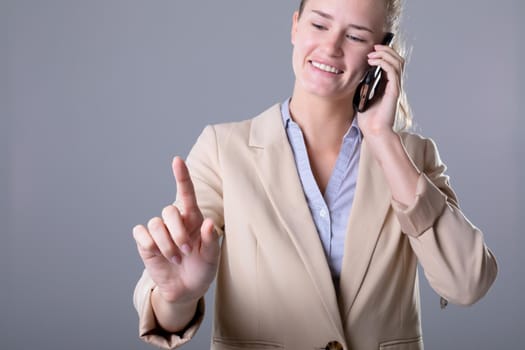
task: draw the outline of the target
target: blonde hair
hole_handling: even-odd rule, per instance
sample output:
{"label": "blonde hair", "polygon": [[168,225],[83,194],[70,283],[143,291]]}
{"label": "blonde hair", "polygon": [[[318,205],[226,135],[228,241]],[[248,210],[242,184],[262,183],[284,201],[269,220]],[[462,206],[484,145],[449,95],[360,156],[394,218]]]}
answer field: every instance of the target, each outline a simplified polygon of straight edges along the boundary
{"label": "blonde hair", "polygon": [[[384,0],[385,2],[387,12],[386,21],[386,30],[396,34],[395,35],[392,46],[396,51],[400,55],[407,61],[409,53],[406,47],[400,28],[401,17],[403,5],[403,0]],[[400,131],[409,129],[412,125],[412,113],[404,87],[402,75],[401,80],[401,88],[396,115],[393,127],[394,131]],[[298,11],[300,17],[303,12],[307,0],[301,0]]]}

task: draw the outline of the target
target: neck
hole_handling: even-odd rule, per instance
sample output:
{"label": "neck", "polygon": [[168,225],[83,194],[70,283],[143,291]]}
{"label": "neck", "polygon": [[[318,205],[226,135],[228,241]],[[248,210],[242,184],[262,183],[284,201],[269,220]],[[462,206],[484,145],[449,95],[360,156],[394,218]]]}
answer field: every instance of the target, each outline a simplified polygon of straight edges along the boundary
{"label": "neck", "polygon": [[290,103],[290,113],[294,121],[300,126],[305,138],[308,148],[323,149],[331,149],[338,150],[341,144],[344,135],[353,122],[354,112],[351,99],[334,100],[313,95],[308,95],[294,91]]}

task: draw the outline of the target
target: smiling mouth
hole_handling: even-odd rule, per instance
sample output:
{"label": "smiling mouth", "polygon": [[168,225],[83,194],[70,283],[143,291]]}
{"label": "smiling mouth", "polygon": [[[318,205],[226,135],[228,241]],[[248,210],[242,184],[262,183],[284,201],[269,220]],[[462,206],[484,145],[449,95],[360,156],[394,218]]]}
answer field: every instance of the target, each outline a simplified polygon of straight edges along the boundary
{"label": "smiling mouth", "polygon": [[321,63],[314,61],[311,60],[310,63],[311,64],[315,67],[321,70],[330,73],[337,74],[341,74],[344,72],[332,66]]}

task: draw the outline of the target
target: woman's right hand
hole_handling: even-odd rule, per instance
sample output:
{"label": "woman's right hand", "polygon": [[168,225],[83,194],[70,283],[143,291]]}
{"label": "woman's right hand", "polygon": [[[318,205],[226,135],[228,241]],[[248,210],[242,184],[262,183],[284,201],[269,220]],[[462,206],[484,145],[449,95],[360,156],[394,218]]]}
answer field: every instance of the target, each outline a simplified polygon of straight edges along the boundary
{"label": "woman's right hand", "polygon": [[133,235],[138,247],[138,251],[148,273],[156,285],[157,291],[165,302],[173,304],[194,304],[205,294],[216,275],[220,252],[219,238],[214,228],[212,220],[204,218],[198,206],[194,189],[187,167],[181,158],[175,156],[172,166],[177,186],[177,196],[180,209],[173,205],[166,206],[162,212],[162,217],[155,217],[148,221],[147,228],[142,225],[137,225],[133,230]]}

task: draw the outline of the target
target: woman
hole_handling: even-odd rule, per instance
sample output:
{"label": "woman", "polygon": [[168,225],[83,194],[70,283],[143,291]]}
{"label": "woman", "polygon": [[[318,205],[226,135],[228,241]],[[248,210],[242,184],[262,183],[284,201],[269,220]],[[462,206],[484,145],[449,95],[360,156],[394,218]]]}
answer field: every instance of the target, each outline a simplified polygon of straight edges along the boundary
{"label": "woman", "polygon": [[[397,31],[400,8],[399,0],[306,0],[294,14],[292,28],[293,66],[296,79],[292,97],[250,120],[206,127],[188,156],[187,165],[178,157],[173,160],[173,169],[178,188],[176,204],[165,207],[161,216],[134,228],[133,233],[146,269],[135,290],[134,301],[140,316],[140,333],[146,341],[165,348],[175,347],[188,341],[199,327],[204,311],[203,297],[213,280],[217,280],[212,349],[423,349],[416,264],[419,260],[432,287],[446,300],[460,304],[471,304],[483,296],[495,279],[497,268],[494,257],[484,244],[482,233],[465,218],[459,209],[433,141],[393,129],[407,112],[402,91],[403,58],[393,49],[380,43],[387,33]],[[357,114],[351,100],[368,66],[380,66],[384,72],[384,85],[380,94],[365,112]]]}

